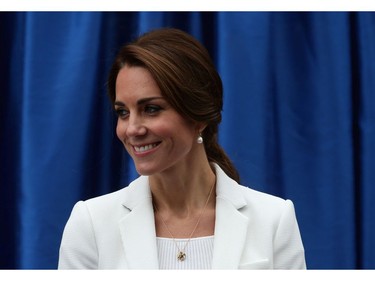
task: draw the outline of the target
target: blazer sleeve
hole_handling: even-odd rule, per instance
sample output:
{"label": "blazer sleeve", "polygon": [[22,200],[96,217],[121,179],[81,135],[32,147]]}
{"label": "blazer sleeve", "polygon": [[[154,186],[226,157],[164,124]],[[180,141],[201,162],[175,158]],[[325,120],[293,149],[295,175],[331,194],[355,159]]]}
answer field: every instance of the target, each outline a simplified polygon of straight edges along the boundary
{"label": "blazer sleeve", "polygon": [[90,214],[85,202],[81,201],[74,206],[69,219],[64,229],[64,230],[60,246],[58,269],[96,269],[98,266],[98,252],[97,250],[94,231]]}
{"label": "blazer sleeve", "polygon": [[284,210],[281,214],[278,226],[275,234],[274,241],[274,269],[306,269],[304,249],[295,213],[294,205],[291,200],[286,200]]}

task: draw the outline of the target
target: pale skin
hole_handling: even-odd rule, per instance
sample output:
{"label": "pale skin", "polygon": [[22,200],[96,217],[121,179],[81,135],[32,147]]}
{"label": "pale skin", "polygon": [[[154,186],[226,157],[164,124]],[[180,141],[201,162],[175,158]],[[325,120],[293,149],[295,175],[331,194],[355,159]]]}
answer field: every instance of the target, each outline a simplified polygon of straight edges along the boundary
{"label": "pale skin", "polygon": [[[163,224],[161,218],[163,218],[174,238],[189,238],[205,205],[211,188],[215,183],[215,175],[208,160],[203,144],[197,144],[197,138],[200,132],[204,130],[206,124],[194,123],[186,120],[164,99],[158,86],[149,71],[142,67],[134,66],[125,66],[119,72],[116,83],[116,92],[115,109],[118,115],[118,121],[116,131],[118,137],[133,160],[137,171],[141,175],[148,175],[154,204],[158,208],[155,212],[155,225],[157,237],[166,237],[173,238]],[[210,236],[214,234],[215,216],[215,189],[214,189],[198,226],[192,237]]]}

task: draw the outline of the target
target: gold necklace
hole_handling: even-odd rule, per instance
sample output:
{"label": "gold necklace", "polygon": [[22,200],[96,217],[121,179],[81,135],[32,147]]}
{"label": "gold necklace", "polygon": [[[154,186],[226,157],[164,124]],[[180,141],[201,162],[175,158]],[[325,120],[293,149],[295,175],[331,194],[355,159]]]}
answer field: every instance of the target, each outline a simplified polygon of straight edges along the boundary
{"label": "gold necklace", "polygon": [[182,249],[180,249],[180,248],[175,240],[175,238],[169,229],[161,214],[160,213],[155,204],[154,205],[155,210],[159,213],[159,216],[162,221],[162,222],[172,239],[176,246],[178,250],[177,259],[180,261],[184,261],[186,258],[186,254],[185,250],[192,237],[196,230],[204,213],[207,206],[213,190],[216,181],[214,181],[214,183],[211,188],[207,199],[205,203],[205,205],[201,213],[200,214],[196,224],[187,241]]}

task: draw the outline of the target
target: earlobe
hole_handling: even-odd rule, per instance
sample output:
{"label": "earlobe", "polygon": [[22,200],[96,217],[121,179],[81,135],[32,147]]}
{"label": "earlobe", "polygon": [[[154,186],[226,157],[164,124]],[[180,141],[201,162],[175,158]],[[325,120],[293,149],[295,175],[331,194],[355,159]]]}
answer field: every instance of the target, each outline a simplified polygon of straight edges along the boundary
{"label": "earlobe", "polygon": [[201,123],[197,123],[196,129],[197,129],[198,136],[196,140],[198,144],[202,144],[203,142],[202,132],[204,131],[207,126],[206,124]]}
{"label": "earlobe", "polygon": [[197,143],[200,144],[204,143],[203,142],[203,138],[200,132],[199,135],[197,139]]}

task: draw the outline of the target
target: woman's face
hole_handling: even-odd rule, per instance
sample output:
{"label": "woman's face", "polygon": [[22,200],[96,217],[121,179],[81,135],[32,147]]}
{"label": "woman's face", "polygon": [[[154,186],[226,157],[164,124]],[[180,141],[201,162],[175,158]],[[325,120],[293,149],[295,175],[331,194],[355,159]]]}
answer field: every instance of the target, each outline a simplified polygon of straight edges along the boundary
{"label": "woman's face", "polygon": [[197,131],[196,126],[186,120],[164,99],[158,86],[148,70],[142,67],[130,67],[126,66],[119,71],[116,83],[116,94],[115,107],[118,117],[117,127],[116,132],[118,137],[123,144],[133,160],[138,173],[142,175],[150,175],[161,172],[183,163],[187,164],[188,159],[197,138]]}

